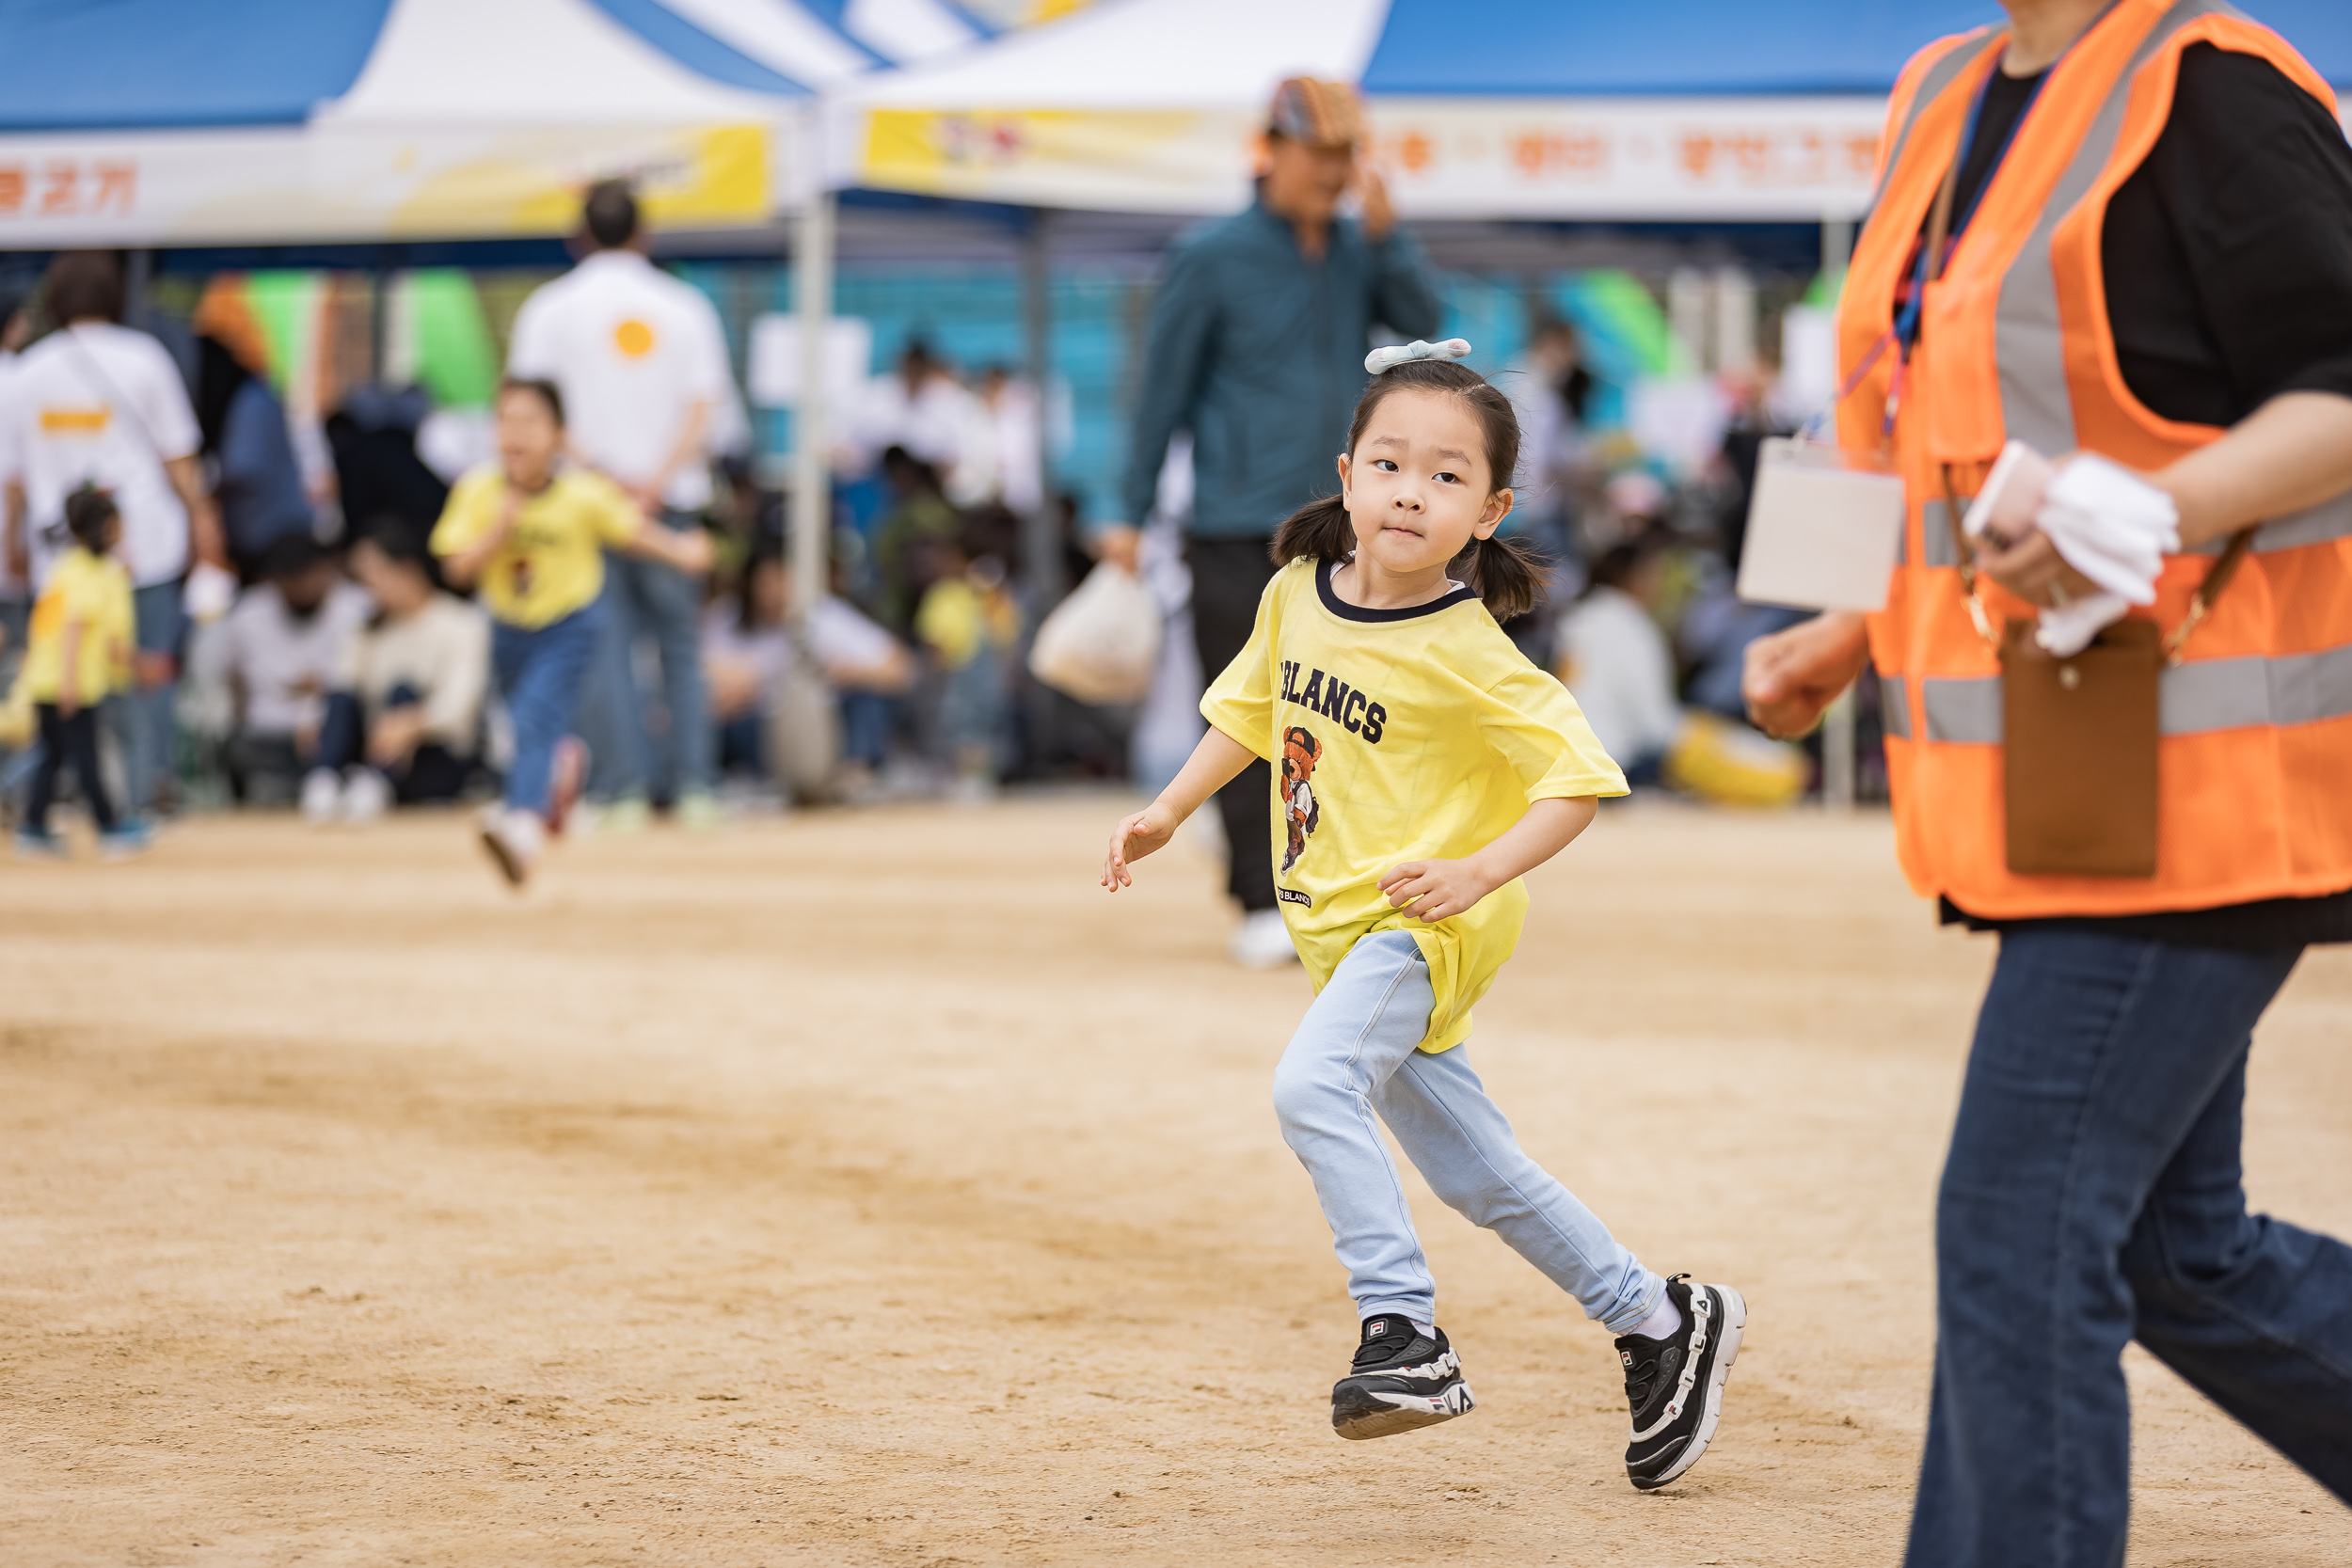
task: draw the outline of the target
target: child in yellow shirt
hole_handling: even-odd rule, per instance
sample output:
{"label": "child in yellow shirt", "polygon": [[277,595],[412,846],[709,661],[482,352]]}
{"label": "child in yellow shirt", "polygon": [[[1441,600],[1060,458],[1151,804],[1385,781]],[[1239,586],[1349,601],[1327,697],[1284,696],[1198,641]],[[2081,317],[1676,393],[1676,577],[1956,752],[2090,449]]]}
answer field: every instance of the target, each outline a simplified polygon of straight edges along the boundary
{"label": "child in yellow shirt", "polygon": [[937,576],[922,595],[914,619],[914,631],[943,676],[938,728],[955,767],[958,792],[966,799],[987,796],[994,787],[1009,705],[1005,673],[1020,636],[1020,610],[1006,587],[1003,561],[989,549],[984,529],[973,527],[958,537],[930,543]]}
{"label": "child in yellow shirt", "polygon": [[1471,1008],[1515,949],[1529,901],[1522,876],[1564,849],[1596,817],[1596,799],[1628,787],[1566,689],[1519,654],[1495,619],[1533,609],[1541,585],[1534,562],[1495,531],[1509,511],[1520,435],[1508,399],[1453,359],[1468,343],[1377,351],[1338,467],[1342,495],[1307,506],[1279,528],[1272,552],[1284,564],[1265,589],[1250,641],[1202,699],[1210,728],[1175,782],[1113,831],[1101,882],[1115,891],[1206,799],[1258,755],[1275,765],[1275,879],[1279,909],[1318,994],[1275,1071],[1275,1103],[1285,1138],[1313,1180],[1359,1314],[1359,1346],[1333,1392],[1331,1421],[1342,1437],[1375,1438],[1457,1418],[1473,1407],[1459,1357],[1435,1321],[1435,1286],[1375,1113],[1444,1202],[1503,1239],[1616,1337],[1632,1422],[1626,1469],[1636,1489],[1657,1489],[1684,1475],[1710,1443],[1747,1313],[1737,1290],[1658,1275],[1521,1148],[1468,1059]]}
{"label": "child in yellow shirt", "polygon": [[67,499],[64,515],[73,545],[57,560],[30,613],[26,657],[18,680],[34,706],[41,748],[15,845],[23,858],[62,858],[68,846],[48,823],[59,773],[70,762],[98,829],[101,854],[112,859],[137,853],[151,843],[150,830],[137,818],[118,818],[98,767],[97,706],[106,696],[130,685],[134,618],[132,586],[127,568],[110,555],[120,538],[120,519],[110,495],[87,486]]}
{"label": "child in yellow shirt", "polygon": [[429,544],[453,586],[477,586],[493,621],[492,671],[513,723],[516,749],[501,804],[486,811],[480,825],[482,842],[505,878],[517,886],[527,879],[550,832],[559,831],[586,769],[585,748],[571,735],[581,687],[603,633],[600,596],[606,546],[659,560],[690,573],[706,572],[712,558],[707,532],[675,532],[650,522],[636,502],[600,474],[562,465],[564,413],[558,388],[544,380],[508,380],[500,390],[495,415],[501,462],[468,474],[453,487]]}

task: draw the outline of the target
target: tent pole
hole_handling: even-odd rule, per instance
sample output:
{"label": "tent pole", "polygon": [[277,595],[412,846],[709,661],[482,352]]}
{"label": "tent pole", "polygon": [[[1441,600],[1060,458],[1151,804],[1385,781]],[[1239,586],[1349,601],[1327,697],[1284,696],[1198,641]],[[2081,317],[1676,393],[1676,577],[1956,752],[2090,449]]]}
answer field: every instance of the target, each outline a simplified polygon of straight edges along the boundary
{"label": "tent pole", "polygon": [[[1022,255],[1022,282],[1025,370],[1037,401],[1036,436],[1038,471],[1042,481],[1047,476],[1047,405],[1051,375],[1050,251],[1049,211],[1033,208],[1027,211]],[[1022,549],[1029,591],[1039,614],[1057,601],[1063,591],[1059,541],[1051,483],[1041,483],[1039,502],[1022,521]]]}
{"label": "tent pole", "polygon": [[804,619],[830,588],[831,504],[825,400],[826,369],[825,340],[832,307],[835,197],[830,189],[811,192],[799,217],[793,261],[800,356],[799,395],[794,407],[790,557],[793,568],[793,614]]}

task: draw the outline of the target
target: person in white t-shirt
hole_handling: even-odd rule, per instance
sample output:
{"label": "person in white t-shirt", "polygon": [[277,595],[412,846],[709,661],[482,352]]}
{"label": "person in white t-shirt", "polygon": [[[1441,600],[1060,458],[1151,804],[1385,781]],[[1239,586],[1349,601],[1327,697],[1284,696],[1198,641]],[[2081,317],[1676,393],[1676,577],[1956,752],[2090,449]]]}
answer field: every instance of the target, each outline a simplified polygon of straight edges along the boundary
{"label": "person in white t-shirt", "polygon": [[1593,563],[1588,590],[1560,617],[1560,672],[1596,735],[1633,784],[1656,784],[1661,762],[1682,726],[1683,711],[1677,694],[1675,657],[1667,638],[1652,613],[1661,585],[1661,558],[1653,544],[1641,541],[1614,546]]}
{"label": "person in white t-shirt", "polygon": [[[626,183],[613,180],[590,188],[582,216],[591,251],[572,271],[534,292],[516,317],[509,353],[510,376],[549,380],[559,388],[566,413],[569,450],[576,459],[608,476],[673,531],[695,530],[712,500],[707,454],[729,412],[730,378],[724,335],[715,310],[700,292],[651,265],[634,198]],[[715,752],[697,650],[699,580],[665,562],[614,552],[607,554],[607,646],[583,701],[592,738],[591,792],[605,804],[608,829],[642,825],[658,779],[674,783],[680,819],[702,826],[716,821]],[[636,683],[632,650],[648,638],[656,648],[668,722],[660,759],[645,721],[648,696]]]}
{"label": "person in white t-shirt", "polygon": [[68,251],[54,258],[43,284],[47,314],[64,325],[34,344],[14,365],[5,409],[10,462],[0,555],[38,591],[70,543],[64,518],[66,498],[87,483],[110,493],[121,516],[122,541],[119,553],[133,576],[135,617],[135,685],[117,702],[114,724],[121,738],[133,813],[153,805],[169,778],[174,740],[172,705],[183,636],[183,582],[193,561],[227,565],[218,519],[199,470],[200,434],[179,368],[153,337],[119,325],[124,297],[120,269],[110,252]]}
{"label": "person in white t-shirt", "polygon": [[246,590],[223,624],[227,670],[238,717],[228,749],[230,768],[247,800],[265,793],[287,799],[317,762],[329,698],[343,669],[348,645],[374,611],[367,592],[346,579],[326,549],[306,534],[290,534],[273,542],[262,558],[262,581]]}

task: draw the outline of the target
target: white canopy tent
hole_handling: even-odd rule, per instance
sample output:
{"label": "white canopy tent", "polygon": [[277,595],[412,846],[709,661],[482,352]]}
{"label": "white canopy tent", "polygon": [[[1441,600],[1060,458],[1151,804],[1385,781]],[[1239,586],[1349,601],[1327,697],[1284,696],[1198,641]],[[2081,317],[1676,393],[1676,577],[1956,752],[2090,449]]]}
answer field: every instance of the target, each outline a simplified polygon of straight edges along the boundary
{"label": "white canopy tent", "polygon": [[[828,94],[825,166],[829,183],[1040,205],[1202,214],[1232,210],[1247,201],[1254,146],[1274,85],[1292,73],[1365,82],[1391,31],[1413,7],[1386,0],[1105,0],[1079,15],[949,59],[861,77]],[[1886,90],[1844,91],[1476,94],[1388,90],[1367,82],[1374,156],[1407,217],[1778,220],[1855,216],[1864,207]],[[1503,4],[1534,29],[1572,27],[1583,7]],[[1675,50],[1661,17],[1660,50]]]}
{"label": "white canopy tent", "polygon": [[575,220],[579,186],[610,174],[636,177],[662,227],[707,230],[767,224],[815,184],[808,133],[818,91],[882,67],[964,51],[984,34],[946,0],[222,0],[196,8],[168,0],[32,0],[0,8],[0,57],[8,60],[9,90],[0,102],[0,250],[83,245],[167,246],[469,239],[562,234]]}

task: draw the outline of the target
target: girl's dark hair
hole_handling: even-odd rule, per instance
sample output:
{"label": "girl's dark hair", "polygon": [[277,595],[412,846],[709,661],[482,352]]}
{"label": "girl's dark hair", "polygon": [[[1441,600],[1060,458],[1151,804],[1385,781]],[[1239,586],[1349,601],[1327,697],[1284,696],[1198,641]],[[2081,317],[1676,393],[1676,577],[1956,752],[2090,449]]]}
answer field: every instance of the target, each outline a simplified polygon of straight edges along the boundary
{"label": "girl's dark hair", "polygon": [[540,378],[509,377],[502,379],[498,388],[500,397],[516,392],[528,393],[541,399],[560,430],[566,422],[561,391],[551,380]]}
{"label": "girl's dark hair", "polygon": [[[1357,405],[1348,433],[1347,451],[1353,455],[1375,409],[1390,393],[1408,389],[1436,390],[1454,395],[1466,403],[1482,426],[1490,475],[1497,489],[1508,485],[1518,464],[1521,435],[1509,400],[1476,372],[1450,360],[1411,360],[1375,376]],[[1532,612],[1542,601],[1549,575],[1542,558],[1517,540],[1492,536],[1472,541],[1448,566],[1449,574],[1470,585],[1499,621]],[[1341,496],[1316,499],[1285,519],[1273,537],[1271,554],[1279,564],[1305,556],[1340,563],[1353,558],[1357,537]]]}
{"label": "girl's dark hair", "polygon": [[119,514],[116,504],[109,493],[86,483],[65,499],[64,511],[68,530],[78,544],[94,554],[104,554],[107,547],[105,535],[108,526]]}

